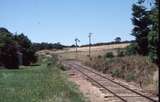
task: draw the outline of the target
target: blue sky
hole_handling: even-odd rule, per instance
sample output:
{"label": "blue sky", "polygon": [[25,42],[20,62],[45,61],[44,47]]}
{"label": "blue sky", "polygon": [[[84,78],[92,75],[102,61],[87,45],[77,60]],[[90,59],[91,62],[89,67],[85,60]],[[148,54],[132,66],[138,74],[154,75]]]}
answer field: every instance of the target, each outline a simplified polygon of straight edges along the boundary
{"label": "blue sky", "polygon": [[14,33],[15,32],[21,33],[22,32],[30,38],[34,42],[53,42],[51,43],[60,42],[63,44],[73,44],[76,37],[80,39],[80,44],[88,44],[88,33],[90,32],[94,33],[92,39],[93,43],[102,42],[106,42],[113,41],[116,36],[120,37],[124,40],[130,40],[135,38],[130,35],[132,28],[133,28],[131,20],[132,16],[131,13],[132,13],[131,9],[132,5],[137,0],[0,0],[0,27],[5,27],[10,31]]}

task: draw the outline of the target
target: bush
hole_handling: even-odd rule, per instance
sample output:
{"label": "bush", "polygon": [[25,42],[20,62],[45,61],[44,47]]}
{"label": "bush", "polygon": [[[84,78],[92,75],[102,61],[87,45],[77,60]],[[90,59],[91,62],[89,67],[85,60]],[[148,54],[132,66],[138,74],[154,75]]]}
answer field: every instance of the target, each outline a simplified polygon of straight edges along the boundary
{"label": "bush", "polygon": [[64,65],[60,64],[57,64],[58,68],[59,68],[63,71],[66,71],[67,70]]}
{"label": "bush", "polygon": [[35,52],[32,48],[28,48],[30,49],[27,49],[22,52],[23,54],[23,65],[26,65],[27,66],[31,64],[31,63],[35,63],[37,60],[37,55],[36,57]]}
{"label": "bush", "polygon": [[16,45],[13,43],[12,42],[5,44],[1,49],[1,54],[0,52],[1,60],[1,61],[5,67],[6,68],[11,69],[15,69],[19,68],[19,63],[18,58]]}
{"label": "bush", "polygon": [[113,58],[114,56],[113,52],[109,52],[105,54],[105,58]]}
{"label": "bush", "polygon": [[127,74],[125,79],[129,82],[135,80],[135,78],[134,73],[129,73]]}
{"label": "bush", "polygon": [[125,54],[123,50],[121,49],[117,49],[117,57],[121,57],[125,56]]}
{"label": "bush", "polygon": [[98,59],[102,58],[102,55],[98,55],[97,57]]}
{"label": "bush", "polygon": [[125,54],[128,55],[133,55],[137,54],[137,48],[136,44],[130,44],[130,45],[126,47]]}
{"label": "bush", "polygon": [[113,68],[115,69],[111,70],[112,77],[120,77],[121,75],[121,70],[118,68]]}

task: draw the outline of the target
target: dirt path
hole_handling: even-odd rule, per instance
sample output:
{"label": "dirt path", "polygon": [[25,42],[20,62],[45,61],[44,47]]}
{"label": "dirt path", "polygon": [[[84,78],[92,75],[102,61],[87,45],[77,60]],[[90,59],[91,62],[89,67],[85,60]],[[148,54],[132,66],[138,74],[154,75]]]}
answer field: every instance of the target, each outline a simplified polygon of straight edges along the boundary
{"label": "dirt path", "polygon": [[[69,75],[70,76],[69,79],[74,82],[79,86],[79,88],[86,97],[88,97],[91,102],[122,102],[122,100],[120,100],[112,94],[111,93],[106,91],[102,88],[101,88],[93,82],[89,81],[87,77],[83,75],[79,72],[70,66],[68,66],[69,64],[65,62],[64,61],[64,65],[67,66],[70,70],[67,71],[67,72]],[[129,102],[151,102],[153,101],[149,101],[140,97],[135,94],[132,94],[126,90],[123,89],[123,90],[115,85],[114,85],[109,82],[99,78],[98,80],[98,77],[90,73],[89,72],[90,76],[91,76],[103,83],[108,87],[115,91],[121,96],[125,96],[126,97],[127,95],[127,99],[131,101],[126,101]],[[116,80],[116,81],[121,83],[126,86],[135,90],[142,91],[142,90],[134,86],[120,80],[114,79],[112,80]],[[73,64],[78,62],[72,62],[72,60],[70,64]],[[76,67],[80,69],[81,69],[80,67],[76,66],[74,67]],[[146,94],[148,93],[143,93]],[[109,75],[108,77],[110,77]]]}

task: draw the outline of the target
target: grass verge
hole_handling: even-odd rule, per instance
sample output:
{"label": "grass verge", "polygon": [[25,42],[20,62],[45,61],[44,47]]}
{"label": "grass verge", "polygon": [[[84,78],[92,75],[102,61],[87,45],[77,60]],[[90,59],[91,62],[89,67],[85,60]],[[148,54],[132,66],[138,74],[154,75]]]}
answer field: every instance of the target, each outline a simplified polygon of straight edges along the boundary
{"label": "grass verge", "polygon": [[77,87],[73,84],[72,83],[67,81],[66,77],[62,73],[57,67],[55,64],[48,64],[48,61],[44,61],[40,66],[31,66],[30,68],[26,68],[18,70],[8,70],[4,69],[0,70],[0,102],[85,102],[84,99],[84,98],[80,92],[79,92]]}

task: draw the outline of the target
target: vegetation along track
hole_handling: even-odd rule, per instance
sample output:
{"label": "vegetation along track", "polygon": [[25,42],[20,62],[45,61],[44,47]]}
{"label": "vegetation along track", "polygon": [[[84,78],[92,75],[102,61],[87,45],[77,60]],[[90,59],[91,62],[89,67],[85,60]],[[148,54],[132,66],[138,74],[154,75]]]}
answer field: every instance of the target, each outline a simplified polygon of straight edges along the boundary
{"label": "vegetation along track", "polygon": [[107,97],[111,97],[115,96],[116,101],[118,99],[120,100],[118,101],[129,102],[158,102],[158,100],[152,98],[144,93],[136,91],[134,90],[136,89],[132,89],[126,86],[121,84],[121,83],[115,81],[97,72],[92,70],[85,66],[83,66],[77,63],[72,61],[68,61],[68,62],[64,64],[67,64],[69,66],[82,74],[87,77],[87,79],[91,81],[92,82],[93,82],[100,87],[104,89],[103,91],[106,91],[112,94],[114,96],[108,95],[107,96]]}

